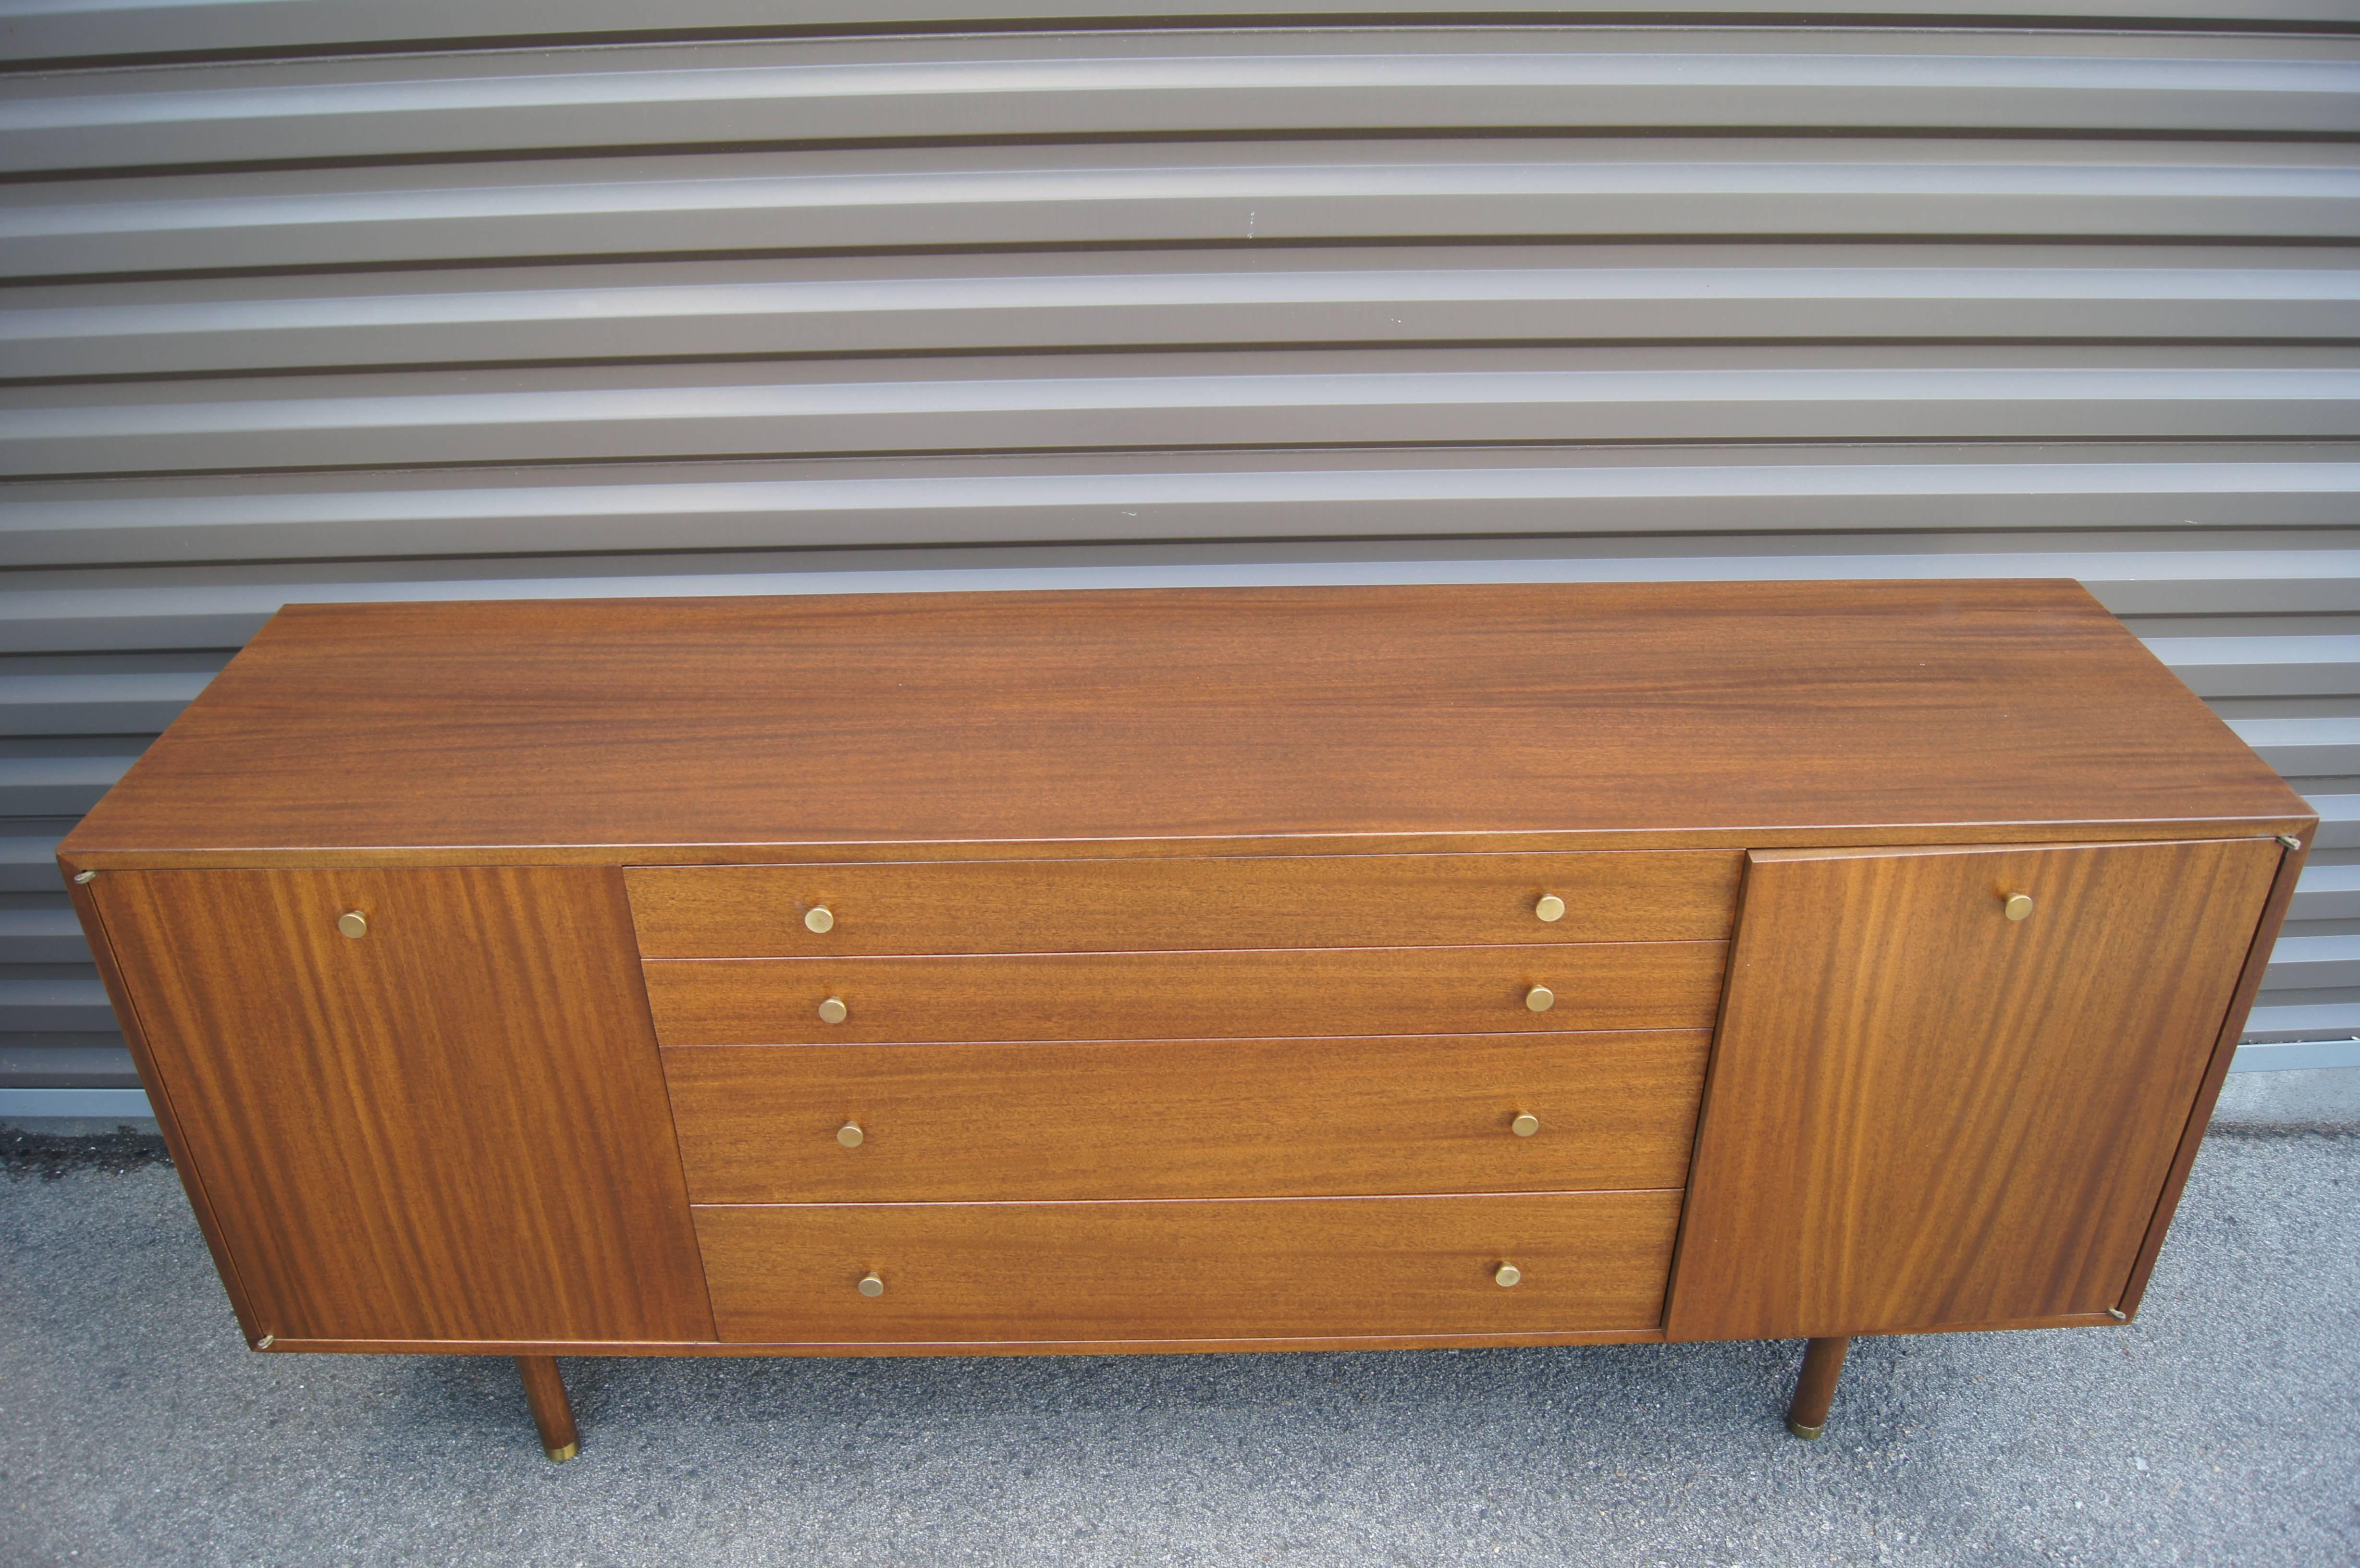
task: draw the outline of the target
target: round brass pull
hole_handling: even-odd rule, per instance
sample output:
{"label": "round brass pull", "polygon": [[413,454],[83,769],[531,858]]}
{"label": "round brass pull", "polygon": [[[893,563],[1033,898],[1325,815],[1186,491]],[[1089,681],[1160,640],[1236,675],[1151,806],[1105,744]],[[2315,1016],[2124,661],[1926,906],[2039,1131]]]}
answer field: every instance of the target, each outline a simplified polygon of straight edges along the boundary
{"label": "round brass pull", "polygon": [[1496,1284],[1503,1288],[1513,1288],[1521,1281],[1521,1271],[1513,1262],[1502,1262],[1492,1275]]}
{"label": "round brass pull", "polygon": [[814,906],[804,916],[803,922],[808,930],[815,933],[826,933],[832,930],[835,920],[832,911],[826,906]]}
{"label": "round brass pull", "polygon": [[817,1015],[822,1021],[830,1024],[837,1024],[843,1022],[848,1015],[847,1006],[839,997],[830,996],[818,1005]]}
{"label": "round brass pull", "polygon": [[873,1271],[863,1277],[858,1283],[858,1290],[865,1297],[875,1299],[884,1294],[885,1285],[881,1279]]}
{"label": "round brass pull", "polygon": [[344,913],[338,918],[336,923],[337,930],[347,938],[357,940],[366,936],[368,928],[366,919],[361,911],[352,910]]}
{"label": "round brass pull", "polygon": [[836,1137],[840,1145],[847,1149],[856,1149],[861,1146],[865,1139],[865,1134],[858,1123],[849,1121],[838,1130]]}
{"label": "round brass pull", "polygon": [[2006,918],[2011,920],[2021,920],[2028,917],[2033,908],[2033,899],[2027,895],[2018,893],[2008,897],[2005,902],[2004,908]]}
{"label": "round brass pull", "polygon": [[1534,985],[1528,990],[1524,1003],[1531,1012],[1539,1013],[1550,1010],[1555,1004],[1556,998],[1552,990],[1543,985]]}
{"label": "round brass pull", "polygon": [[1551,894],[1542,896],[1535,905],[1534,912],[1538,920],[1545,922],[1554,922],[1561,920],[1566,911],[1565,902],[1560,897]]}
{"label": "round brass pull", "polygon": [[1511,1130],[1515,1137],[1529,1138],[1536,1135],[1540,1124],[1535,1116],[1527,1112],[1516,1116],[1512,1122]]}

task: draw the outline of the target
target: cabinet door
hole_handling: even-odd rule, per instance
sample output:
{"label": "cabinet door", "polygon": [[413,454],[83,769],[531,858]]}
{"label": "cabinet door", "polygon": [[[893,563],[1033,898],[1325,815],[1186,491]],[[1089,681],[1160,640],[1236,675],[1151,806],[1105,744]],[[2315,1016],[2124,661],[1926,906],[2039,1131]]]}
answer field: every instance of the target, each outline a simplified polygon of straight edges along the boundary
{"label": "cabinet door", "polygon": [[2024,848],[1756,853],[1749,860],[1666,1322],[1676,1339],[1786,1337],[1994,1324],[2104,1311],[2121,1301],[2234,995],[2282,852],[2271,839]]}
{"label": "cabinet door", "polygon": [[[710,1317],[619,873],[594,868],[107,872],[91,886],[163,1094],[167,1094],[257,1323],[282,1341],[682,1341],[711,1338]],[[343,935],[338,921],[350,911],[363,917],[364,935]]]}

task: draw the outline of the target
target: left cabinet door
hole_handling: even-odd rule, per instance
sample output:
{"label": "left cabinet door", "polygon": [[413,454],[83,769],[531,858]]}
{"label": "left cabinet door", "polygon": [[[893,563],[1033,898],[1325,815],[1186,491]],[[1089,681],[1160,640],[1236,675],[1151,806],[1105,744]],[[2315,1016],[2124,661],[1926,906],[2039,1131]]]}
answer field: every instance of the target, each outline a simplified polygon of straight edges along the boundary
{"label": "left cabinet door", "polygon": [[712,1323],[619,871],[597,868],[473,867],[388,870],[105,872],[91,887],[160,1092],[167,1095],[261,1333],[291,1342],[681,1342],[711,1340]]}

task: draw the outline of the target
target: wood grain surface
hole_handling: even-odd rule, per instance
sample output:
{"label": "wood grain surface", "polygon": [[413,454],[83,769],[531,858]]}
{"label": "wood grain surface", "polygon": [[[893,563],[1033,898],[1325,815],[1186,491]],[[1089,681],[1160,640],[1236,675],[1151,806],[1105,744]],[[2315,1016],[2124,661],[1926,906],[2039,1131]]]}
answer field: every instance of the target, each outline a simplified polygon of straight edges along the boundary
{"label": "wood grain surface", "polygon": [[2134,1320],[2239,1045],[2311,846],[2307,838],[2280,861],[2245,956],[2233,997],[2215,1036],[2210,1063],[2199,1088],[2193,1110],[2183,1127],[2158,1201],[2118,1309]]}
{"label": "wood grain surface", "polygon": [[[1479,1348],[1664,1343],[1660,1325],[1643,1328],[1453,1334],[1415,1334],[1368,1335],[1263,1336],[1242,1338],[994,1342],[985,1341],[826,1342],[823,1341],[679,1343],[451,1341],[432,1343],[333,1340],[279,1341],[272,1353],[607,1356],[677,1358],[820,1357],[988,1356],[1048,1355],[1160,1355]],[[2027,1327],[2096,1326],[2071,1320],[2023,1324]]]}
{"label": "wood grain surface", "polygon": [[[659,1039],[665,1046],[1406,1035],[1710,1027],[1717,1006],[1725,942],[1541,946],[762,960],[648,960],[643,966]],[[1547,1012],[1530,1011],[1525,999],[1533,986],[1546,986],[1557,999]],[[842,1022],[824,1022],[818,1007],[833,997],[847,1009]]]}
{"label": "wood grain surface", "polygon": [[[639,1356],[661,1357],[792,1356],[795,1356],[1084,1354],[1167,1354],[1274,1351],[1368,1350],[1665,1342],[1663,1328],[1658,1323],[1643,1328],[1466,1334],[1271,1335],[1240,1338],[994,1342],[957,1340],[829,1343],[821,1341],[583,1342],[280,1340],[272,1353],[344,1353],[403,1352],[464,1355]],[[2118,1326],[2103,1312],[2060,1315],[1994,1324],[1961,1325],[1960,1331]],[[1947,1326],[1927,1332],[1955,1332]]]}
{"label": "wood grain surface", "polygon": [[565,851],[621,864],[640,845],[710,858],[716,846],[1404,834],[1850,831],[1916,825],[1972,840],[1980,825],[2311,819],[2310,810],[2083,590],[2070,582],[1886,582],[1273,588],[290,606],[259,633],[64,843],[70,866],[268,851]]}
{"label": "wood grain surface", "polygon": [[[723,1339],[786,1341],[1118,1341],[1635,1329],[1657,1324],[1678,1206],[1677,1192],[1632,1192],[1477,1196],[1087,1203],[700,1206],[694,1211]],[[1522,1270],[1521,1283],[1502,1289],[1493,1276],[1503,1261]],[[857,1284],[873,1270],[885,1290],[872,1300]]]}
{"label": "wood grain surface", "polygon": [[[693,1201],[708,1203],[1139,1198],[1509,1192],[1677,1187],[1684,1184],[1709,1038],[1703,1030],[1523,1036],[994,1045],[669,1048],[662,1053]],[[1512,1125],[1520,1114],[1536,1117],[1538,1132],[1516,1137]],[[847,1123],[861,1129],[856,1148],[838,1141]]]}
{"label": "wood grain surface", "polygon": [[[713,1332],[658,1060],[640,996],[619,872],[553,870],[107,873],[92,885],[163,1085],[261,1332],[294,1338],[709,1341]],[[352,941],[336,929],[345,911],[364,913],[367,935]]]}
{"label": "wood grain surface", "polygon": [[[2269,839],[2039,849],[1755,855],[1749,869],[1703,1111],[1666,1329],[1674,1339],[1827,1336],[1966,1325],[2103,1311],[2120,1301],[2204,1075],[2283,849]],[[2028,918],[2007,920],[2003,899],[2019,892],[2034,899]]]}
{"label": "wood grain surface", "polygon": [[[1548,855],[1493,854],[1026,861],[637,868],[626,872],[641,952],[651,958],[1150,951],[1725,940],[1731,927],[1742,853],[1712,851]],[[1535,911],[1544,895],[1563,902],[1561,917],[1545,921]],[[828,930],[814,932],[806,918],[825,908]]]}
{"label": "wood grain surface", "polygon": [[171,1160],[246,1339],[251,1345],[266,1332],[258,1324],[227,1240],[156,1061],[91,884],[67,877],[68,895],[92,951],[94,963]]}

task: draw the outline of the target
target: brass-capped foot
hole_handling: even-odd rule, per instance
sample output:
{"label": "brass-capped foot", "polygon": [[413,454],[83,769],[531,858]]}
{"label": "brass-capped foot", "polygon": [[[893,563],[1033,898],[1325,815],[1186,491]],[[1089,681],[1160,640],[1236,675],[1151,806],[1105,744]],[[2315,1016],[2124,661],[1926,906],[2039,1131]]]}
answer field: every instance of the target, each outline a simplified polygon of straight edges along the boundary
{"label": "brass-capped foot", "polygon": [[518,1356],[516,1363],[543,1450],[551,1462],[563,1463],[578,1454],[578,1432],[555,1357]]}
{"label": "brass-capped foot", "polygon": [[1807,1441],[1819,1438],[1825,1428],[1850,1341],[1848,1337],[1812,1337],[1808,1343],[1804,1359],[1786,1412],[1786,1424],[1792,1435]]}

